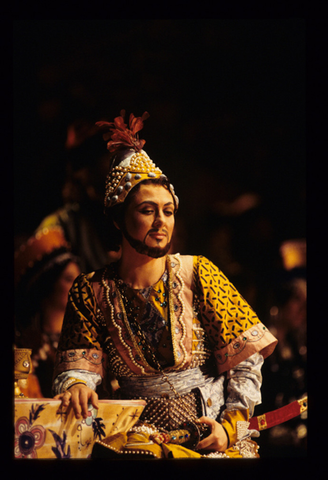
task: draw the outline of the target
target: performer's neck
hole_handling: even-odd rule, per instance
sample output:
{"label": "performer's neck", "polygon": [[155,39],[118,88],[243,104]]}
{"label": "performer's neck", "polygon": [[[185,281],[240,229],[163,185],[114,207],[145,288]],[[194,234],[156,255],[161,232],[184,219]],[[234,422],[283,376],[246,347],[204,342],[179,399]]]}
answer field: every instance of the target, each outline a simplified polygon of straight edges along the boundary
{"label": "performer's neck", "polygon": [[166,267],[166,256],[158,258],[153,258],[143,254],[140,254],[134,251],[133,254],[129,255],[124,251],[118,264],[118,274],[123,281],[133,288],[138,289],[149,287],[154,284],[160,279],[164,272]]}

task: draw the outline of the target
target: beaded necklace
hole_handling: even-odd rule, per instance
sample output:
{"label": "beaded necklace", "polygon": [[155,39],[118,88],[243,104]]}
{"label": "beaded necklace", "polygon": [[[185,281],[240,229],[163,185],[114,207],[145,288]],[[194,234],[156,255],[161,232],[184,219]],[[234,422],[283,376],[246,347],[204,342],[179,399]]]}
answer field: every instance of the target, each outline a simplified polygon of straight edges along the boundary
{"label": "beaded necklace", "polygon": [[[152,346],[149,340],[146,338],[146,334],[142,328],[141,321],[143,317],[146,304],[144,302],[142,309],[142,303],[137,296],[128,291],[128,286],[121,280],[114,276],[113,280],[114,280],[118,294],[119,294],[122,311],[124,316],[128,321],[132,330],[136,335],[137,339],[137,343],[142,352],[147,358],[148,364],[150,359],[153,368],[157,368],[157,362],[154,362],[155,354]],[[153,286],[138,291],[144,298],[149,298],[152,290],[158,295],[155,298],[162,308],[167,308],[167,303],[166,299],[168,296],[168,291],[164,281],[163,283],[164,287],[164,291],[161,289],[156,290]],[[154,326],[149,327],[150,334],[157,328],[156,322]],[[169,324],[170,320],[169,313],[165,326]],[[164,298],[159,298],[161,293]],[[158,352],[156,353],[161,357]],[[165,361],[164,357],[162,360]]]}

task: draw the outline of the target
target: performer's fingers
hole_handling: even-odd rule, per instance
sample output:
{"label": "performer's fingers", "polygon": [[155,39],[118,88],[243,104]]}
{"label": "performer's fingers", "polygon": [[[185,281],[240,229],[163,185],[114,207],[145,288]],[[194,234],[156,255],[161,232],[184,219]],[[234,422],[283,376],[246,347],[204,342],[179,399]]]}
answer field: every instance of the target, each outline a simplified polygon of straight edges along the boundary
{"label": "performer's fingers", "polygon": [[62,400],[62,403],[68,404],[70,400],[71,394],[69,391],[64,391],[66,392],[58,394],[52,398],[58,400]]}
{"label": "performer's fingers", "polygon": [[85,389],[81,389],[79,393],[79,397],[81,409],[82,416],[83,418],[87,418],[88,412],[88,397],[89,399],[88,391]]}
{"label": "performer's fingers", "polygon": [[215,420],[211,418],[204,416],[203,416],[198,419],[198,421],[201,423],[203,423],[210,426],[214,426],[215,424]]}
{"label": "performer's fingers", "polygon": [[95,392],[93,390],[90,396],[90,401],[95,409],[98,409],[99,407],[98,398],[98,394]]}
{"label": "performer's fingers", "polygon": [[66,407],[67,406],[69,405],[71,398],[71,392],[67,391],[66,391],[61,395],[63,395],[62,400],[62,405]]}
{"label": "performer's fingers", "polygon": [[74,389],[74,386],[71,395],[71,404],[73,408],[75,415],[75,416],[78,420],[81,416],[81,408],[80,404],[79,391],[78,389]]}
{"label": "performer's fingers", "polygon": [[207,417],[201,417],[199,420],[203,423],[211,426],[211,433],[197,444],[197,450],[206,450],[223,451],[228,448],[228,440],[227,435],[222,425],[214,420]]}

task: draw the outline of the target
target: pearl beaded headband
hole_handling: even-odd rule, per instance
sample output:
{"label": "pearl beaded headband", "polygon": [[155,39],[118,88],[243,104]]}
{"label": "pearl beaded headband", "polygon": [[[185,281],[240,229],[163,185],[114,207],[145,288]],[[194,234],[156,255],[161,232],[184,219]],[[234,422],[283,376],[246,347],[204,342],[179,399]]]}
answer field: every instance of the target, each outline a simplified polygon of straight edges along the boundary
{"label": "pearl beaded headband", "polygon": [[[132,188],[142,181],[152,179],[162,178],[166,180],[168,179],[149,157],[148,155],[142,148],[146,140],[139,140],[138,133],[143,127],[143,121],[149,116],[146,111],[142,117],[135,117],[131,113],[129,121],[129,130],[124,122],[124,116],[125,112],[121,110],[121,115],[115,118],[113,123],[105,122],[97,122],[96,124],[100,127],[106,126],[110,131],[104,135],[104,140],[109,140],[107,144],[107,148],[112,155],[112,160],[111,167],[106,180],[105,195],[104,204],[106,208],[122,203]],[[179,201],[175,194],[173,185],[169,184],[170,192],[175,200],[177,209]]]}

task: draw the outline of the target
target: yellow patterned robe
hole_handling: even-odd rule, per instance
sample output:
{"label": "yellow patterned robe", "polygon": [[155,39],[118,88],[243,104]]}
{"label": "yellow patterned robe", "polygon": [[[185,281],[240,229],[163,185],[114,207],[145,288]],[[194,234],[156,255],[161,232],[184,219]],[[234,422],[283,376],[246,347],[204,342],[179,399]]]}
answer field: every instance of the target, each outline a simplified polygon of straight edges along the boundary
{"label": "yellow patterned robe", "polygon": [[[176,254],[167,256],[167,266],[169,290],[168,308],[164,309],[152,296],[147,300],[153,303],[168,324],[163,333],[157,349],[167,361],[165,372],[177,372],[203,365],[207,362],[215,363],[218,375],[231,372],[234,368],[254,354],[259,352],[265,359],[274,350],[277,340],[260,321],[254,311],[222,272],[213,263],[203,256],[183,256]],[[118,380],[122,377],[154,376],[159,373],[142,350],[125,317],[122,303],[114,282],[107,270],[103,269],[89,274],[81,274],[74,283],[70,292],[58,351],[54,377],[54,393],[59,393],[62,382],[58,380],[65,378],[66,373],[81,379],[82,372],[106,381],[110,374],[114,375]],[[236,441],[236,421],[241,418],[248,420],[248,409],[224,416],[222,422],[229,436],[229,447]],[[161,280],[154,287],[154,291],[163,291]]]}

